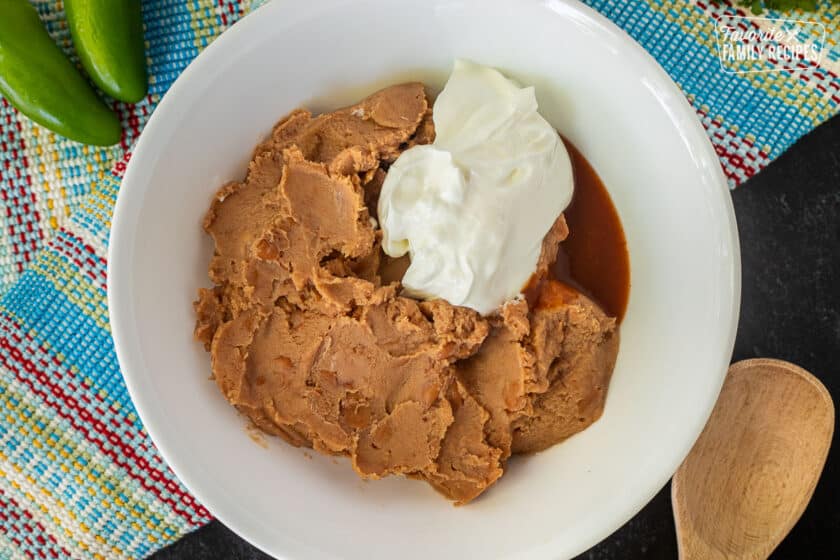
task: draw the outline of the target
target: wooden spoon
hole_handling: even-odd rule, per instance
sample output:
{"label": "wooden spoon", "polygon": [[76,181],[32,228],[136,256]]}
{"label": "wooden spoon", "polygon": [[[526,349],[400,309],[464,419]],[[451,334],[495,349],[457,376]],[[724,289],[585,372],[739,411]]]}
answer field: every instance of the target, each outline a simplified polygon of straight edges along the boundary
{"label": "wooden spoon", "polygon": [[767,559],[801,516],[813,493],[826,459],[834,430],[834,407],[828,391],[813,375],[793,364],[773,359],[751,359],[731,365],[715,408],[703,432],[672,480],[672,498],[678,541],[680,560],[728,560]]}

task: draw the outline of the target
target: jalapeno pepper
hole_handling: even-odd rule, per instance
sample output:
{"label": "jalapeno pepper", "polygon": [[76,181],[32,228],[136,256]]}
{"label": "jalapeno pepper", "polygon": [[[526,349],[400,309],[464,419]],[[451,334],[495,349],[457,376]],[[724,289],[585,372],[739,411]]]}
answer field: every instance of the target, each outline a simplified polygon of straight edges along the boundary
{"label": "jalapeno pepper", "polygon": [[0,4],[0,93],[21,112],[36,122],[68,138],[89,144],[110,145],[119,141],[122,133],[118,117],[100,100],[92,87],[49,36],[36,11],[27,0],[3,0]]}
{"label": "jalapeno pepper", "polygon": [[143,99],[147,90],[147,74],[140,0],[65,0],[64,7],[74,45],[85,70],[102,91],[119,100],[133,103]]}

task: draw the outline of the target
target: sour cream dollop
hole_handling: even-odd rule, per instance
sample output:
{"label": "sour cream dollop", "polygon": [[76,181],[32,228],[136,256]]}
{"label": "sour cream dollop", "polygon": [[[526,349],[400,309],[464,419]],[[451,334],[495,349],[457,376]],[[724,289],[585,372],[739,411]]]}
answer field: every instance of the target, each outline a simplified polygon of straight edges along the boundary
{"label": "sour cream dollop", "polygon": [[393,258],[409,254],[411,261],[402,282],[407,294],[424,299],[440,298],[488,315],[506,301],[518,296],[537,266],[543,238],[573,197],[573,176],[570,158],[556,130],[540,115],[533,87],[523,88],[494,69],[458,59],[450,76],[433,109],[436,137],[432,145],[415,146],[401,154],[389,169],[378,204],[384,251]]}

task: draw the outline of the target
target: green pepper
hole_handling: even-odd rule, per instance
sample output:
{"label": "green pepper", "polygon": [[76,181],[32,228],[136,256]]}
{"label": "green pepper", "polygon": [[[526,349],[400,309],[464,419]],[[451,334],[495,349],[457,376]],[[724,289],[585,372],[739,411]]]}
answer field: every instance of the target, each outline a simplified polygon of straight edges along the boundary
{"label": "green pepper", "polygon": [[33,6],[26,0],[1,0],[0,5],[0,93],[22,113],[38,123],[71,139],[89,144],[108,145],[118,143],[122,134],[118,116],[100,100],[92,87],[49,36]]}
{"label": "green pepper", "polygon": [[71,35],[83,66],[94,82],[107,94],[122,101],[134,103],[139,101],[145,96],[147,89],[147,79],[142,17],[140,0],[65,0],[64,5]]}

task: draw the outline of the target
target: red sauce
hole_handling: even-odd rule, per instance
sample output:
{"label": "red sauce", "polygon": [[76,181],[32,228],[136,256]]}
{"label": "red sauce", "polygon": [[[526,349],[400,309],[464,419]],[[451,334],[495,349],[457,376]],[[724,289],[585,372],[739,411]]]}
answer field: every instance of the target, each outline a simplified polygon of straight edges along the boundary
{"label": "red sauce", "polygon": [[527,289],[532,290],[525,293],[527,301],[536,309],[553,309],[573,302],[579,297],[582,290],[571,287],[569,281],[560,281],[554,278],[546,279],[534,282],[533,277]]}
{"label": "red sauce", "polygon": [[562,245],[553,272],[558,279],[580,290],[602,306],[607,313],[621,321],[626,311],[630,287],[630,268],[626,240],[619,216],[605,187],[595,171],[586,159],[569,141],[564,139],[572,161],[575,180],[575,189],[572,201],[564,213],[570,233]]}

